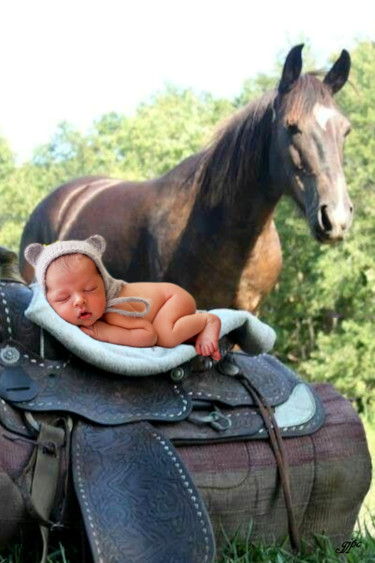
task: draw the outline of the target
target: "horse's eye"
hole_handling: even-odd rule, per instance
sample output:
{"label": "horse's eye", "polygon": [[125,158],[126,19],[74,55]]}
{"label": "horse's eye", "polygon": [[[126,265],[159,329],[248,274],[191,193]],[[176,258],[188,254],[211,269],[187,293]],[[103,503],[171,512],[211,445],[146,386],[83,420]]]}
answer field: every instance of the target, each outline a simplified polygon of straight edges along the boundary
{"label": "horse's eye", "polygon": [[351,127],[349,126],[345,129],[344,133],[344,137],[347,137],[351,131]]}
{"label": "horse's eye", "polygon": [[301,131],[297,125],[295,124],[290,124],[287,126],[287,130],[289,134],[293,136],[294,135],[301,133]]}

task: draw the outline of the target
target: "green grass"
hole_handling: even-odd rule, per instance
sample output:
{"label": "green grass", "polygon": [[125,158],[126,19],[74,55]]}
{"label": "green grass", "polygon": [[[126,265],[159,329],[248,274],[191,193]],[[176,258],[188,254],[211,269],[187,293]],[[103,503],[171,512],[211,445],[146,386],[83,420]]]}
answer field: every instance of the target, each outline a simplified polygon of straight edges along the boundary
{"label": "green grass", "polygon": [[[375,563],[375,538],[366,530],[357,530],[349,540],[355,540],[360,547],[352,547],[344,560],[342,554],[337,553],[329,538],[325,536],[316,536],[315,541],[316,545],[312,551],[304,550],[298,556],[292,553],[281,545],[275,545],[267,546],[260,544],[233,542],[228,546],[219,562],[222,563],[332,563],[346,561],[349,563]],[[373,519],[373,525],[375,522],[375,515]]]}
{"label": "green grass", "polygon": [[[329,538],[325,536],[316,536],[314,549],[309,551],[305,549],[298,556],[292,553],[282,545],[264,545],[260,543],[254,544],[249,539],[245,542],[237,540],[230,542],[219,558],[219,563],[340,563],[344,561],[351,563],[375,563],[375,539],[368,530],[359,527],[348,540],[355,540],[360,545],[351,548],[349,553],[344,558],[342,554],[337,554]],[[39,563],[39,554],[26,548],[21,543],[9,549],[0,550],[0,563]],[[75,548],[65,547],[60,543],[56,549],[51,549],[48,559],[48,563],[80,563],[78,552]],[[375,514],[372,519],[372,525],[375,526]]]}
{"label": "green grass", "polygon": [[[228,547],[219,563],[252,563],[256,562],[263,563],[331,563],[338,562],[342,563],[343,559],[343,555],[337,553],[329,538],[325,536],[316,536],[315,541],[316,544],[313,550],[302,550],[301,554],[296,555],[281,545],[245,544],[234,542]],[[350,541],[355,539],[359,547],[352,547],[346,557],[346,561],[353,563],[375,563],[375,539],[365,532],[364,536],[361,532],[357,532],[348,540]]]}

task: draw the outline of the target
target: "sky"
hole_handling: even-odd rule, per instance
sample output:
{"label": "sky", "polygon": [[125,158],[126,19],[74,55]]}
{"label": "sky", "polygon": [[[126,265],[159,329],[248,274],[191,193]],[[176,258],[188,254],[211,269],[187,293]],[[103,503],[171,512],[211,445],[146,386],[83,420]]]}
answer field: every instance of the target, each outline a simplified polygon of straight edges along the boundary
{"label": "sky", "polygon": [[326,66],[332,55],[354,47],[357,41],[375,38],[375,0],[315,0],[308,2],[301,0],[119,0],[8,0],[0,4],[1,101],[0,108],[0,134],[7,139],[19,162],[31,158],[34,147],[49,142],[61,121],[67,121],[84,132],[103,114],[113,111],[131,115],[139,103],[147,100],[168,83],[181,87],[193,88],[196,92],[208,91],[216,96],[233,97],[239,94],[244,81],[260,72],[271,72],[280,57],[286,56],[291,46],[307,38],[319,66]]}

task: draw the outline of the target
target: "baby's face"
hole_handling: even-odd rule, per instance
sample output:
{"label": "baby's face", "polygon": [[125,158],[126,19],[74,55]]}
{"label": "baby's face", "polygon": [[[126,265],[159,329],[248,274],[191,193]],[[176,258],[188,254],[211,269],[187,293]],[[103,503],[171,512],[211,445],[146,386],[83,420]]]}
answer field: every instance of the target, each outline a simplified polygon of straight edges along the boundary
{"label": "baby's face", "polygon": [[80,255],[64,257],[64,263],[60,260],[52,263],[47,270],[46,278],[47,294],[47,300],[58,315],[66,321],[74,325],[89,327],[103,316],[106,306],[106,299],[104,283],[102,278],[98,271],[94,262],[86,256]]}

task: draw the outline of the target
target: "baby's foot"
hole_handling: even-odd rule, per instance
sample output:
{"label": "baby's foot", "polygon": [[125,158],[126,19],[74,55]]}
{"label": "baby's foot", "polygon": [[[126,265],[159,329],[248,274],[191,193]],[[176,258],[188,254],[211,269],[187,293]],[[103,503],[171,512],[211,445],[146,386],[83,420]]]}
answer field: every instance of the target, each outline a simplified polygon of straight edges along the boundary
{"label": "baby's foot", "polygon": [[207,323],[205,327],[200,334],[196,337],[195,348],[198,355],[206,356],[210,356],[212,359],[217,361],[221,359],[221,355],[219,349],[219,345],[218,345],[221,323],[220,319],[216,315],[208,313]]}

